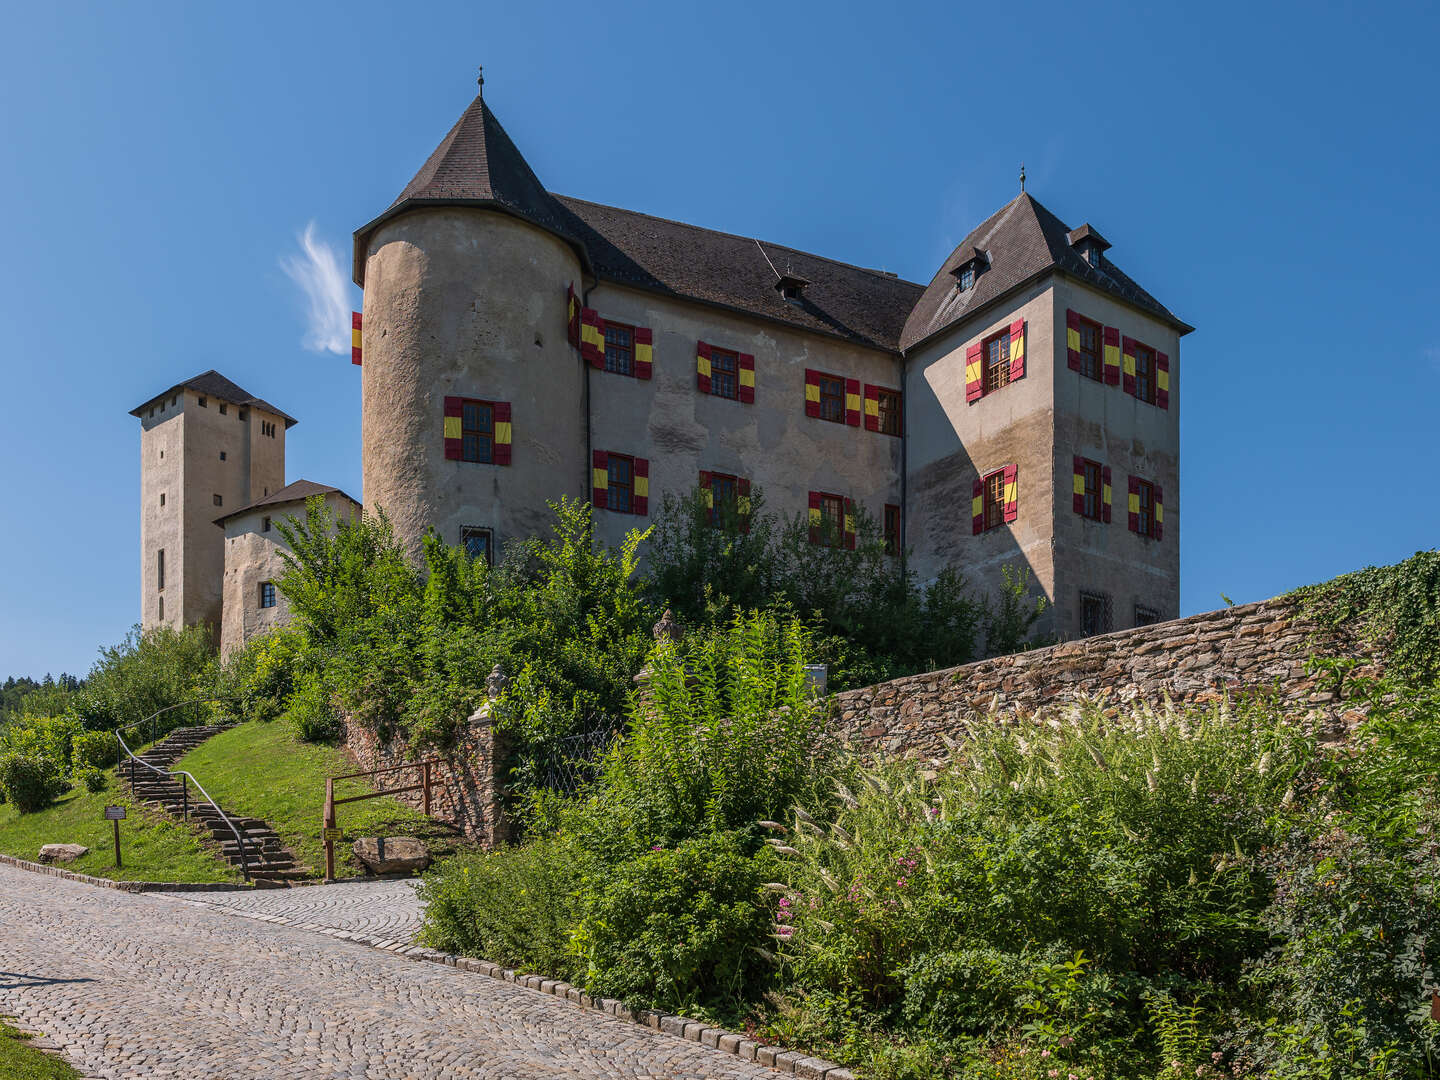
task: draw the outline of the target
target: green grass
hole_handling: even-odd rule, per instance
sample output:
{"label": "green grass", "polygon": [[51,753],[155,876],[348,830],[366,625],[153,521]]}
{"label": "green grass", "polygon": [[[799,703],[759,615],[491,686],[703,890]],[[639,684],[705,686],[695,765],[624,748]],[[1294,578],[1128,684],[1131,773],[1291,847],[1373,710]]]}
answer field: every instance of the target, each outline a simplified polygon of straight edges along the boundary
{"label": "green grass", "polygon": [[9,1080],[78,1080],[80,1074],[61,1059],[36,1049],[28,1044],[29,1036],[0,1019],[0,1075]]}
{"label": "green grass", "polygon": [[[251,721],[216,735],[187,755],[174,767],[191,771],[225,810],[266,820],[317,878],[324,873],[324,860],[321,827],[326,777],[358,771],[340,748],[302,742],[288,716],[271,722]],[[350,843],[359,836],[414,836],[425,840],[436,858],[454,853],[463,843],[455,829],[429,819],[390,796],[337,807],[337,818],[345,840],[336,843],[336,875],[342,877],[364,873],[364,868],[353,856]],[[372,792],[375,788],[360,780],[338,782],[336,797]],[[402,781],[389,778],[390,783],[413,783],[413,771]]]}
{"label": "green grass", "polygon": [[[90,847],[89,853],[72,862],[61,864],[67,870],[110,879],[170,882],[224,882],[240,880],[239,874],[218,857],[218,848],[194,830],[157,811],[141,806],[122,794],[112,773],[108,789],[92,794],[78,787],[41,812],[21,815],[11,803],[0,805],[0,852],[34,862],[42,845],[50,843],[79,843]],[[127,807],[127,818],[120,823],[123,869],[114,868],[112,823],[103,819],[104,806],[112,804]]]}

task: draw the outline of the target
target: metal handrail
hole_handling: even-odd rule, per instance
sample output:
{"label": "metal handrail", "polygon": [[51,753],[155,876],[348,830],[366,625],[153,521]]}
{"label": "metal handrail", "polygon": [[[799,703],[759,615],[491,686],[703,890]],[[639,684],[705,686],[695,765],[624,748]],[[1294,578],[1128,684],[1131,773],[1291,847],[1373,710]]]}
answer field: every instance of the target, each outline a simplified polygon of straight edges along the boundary
{"label": "metal handrail", "polygon": [[[249,853],[243,836],[234,824],[193,775],[185,770],[171,770],[156,766],[133,753],[121,734],[123,730],[148,722],[152,723],[152,743],[154,730],[153,722],[160,714],[182,706],[224,700],[219,698],[210,698],[184,702],[164,708],[142,720],[116,728],[114,732],[117,742],[117,773],[123,768],[124,758],[128,757],[131,763],[131,785],[133,790],[135,779],[135,765],[139,764],[157,775],[169,777],[180,776],[193,783],[199,792],[236,838],[240,854],[242,875],[247,882],[252,881],[248,866]],[[184,788],[182,783],[182,791],[187,799],[186,814],[188,820],[188,790]]]}

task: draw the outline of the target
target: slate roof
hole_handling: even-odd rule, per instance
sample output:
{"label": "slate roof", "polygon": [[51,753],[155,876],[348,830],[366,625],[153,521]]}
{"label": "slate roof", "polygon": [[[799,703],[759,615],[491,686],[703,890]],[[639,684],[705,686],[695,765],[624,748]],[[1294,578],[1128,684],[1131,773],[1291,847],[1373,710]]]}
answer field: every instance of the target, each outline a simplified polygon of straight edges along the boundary
{"label": "slate roof", "polygon": [[[1098,269],[1087,263],[1068,241],[1069,227],[1030,195],[1024,192],[973,230],[954,250],[929,284],[907,319],[898,345],[906,351],[981,309],[1004,294],[1045,272],[1057,269],[1148,312],[1187,334],[1191,329],[1103,255]],[[975,248],[985,253],[989,268],[977,275],[973,286],[963,292],[957,289],[952,270],[973,256]]]}
{"label": "slate roof", "polygon": [[215,519],[215,524],[220,525],[231,518],[263,507],[304,501],[312,496],[333,493],[338,493],[357,506],[362,506],[359,502],[337,487],[317,483],[302,479],[291,483],[266,497],[231,511]]}
{"label": "slate roof", "polygon": [[263,410],[283,419],[287,429],[295,425],[298,421],[273,405],[254,396],[215,370],[211,369],[189,379],[176,384],[162,393],[153,396],[131,411],[131,415],[139,417],[150,405],[182,389],[188,389],[200,394],[245,407],[251,407]]}

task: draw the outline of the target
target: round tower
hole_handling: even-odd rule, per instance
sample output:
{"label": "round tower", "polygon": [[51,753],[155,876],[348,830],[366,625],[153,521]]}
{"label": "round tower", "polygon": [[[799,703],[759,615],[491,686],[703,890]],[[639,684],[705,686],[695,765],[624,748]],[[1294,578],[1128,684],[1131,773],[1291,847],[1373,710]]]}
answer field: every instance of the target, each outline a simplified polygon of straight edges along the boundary
{"label": "round tower", "polygon": [[408,552],[418,556],[425,530],[432,525],[447,543],[467,541],[475,553],[544,529],[551,516],[545,501],[561,493],[584,495],[587,474],[583,368],[567,337],[568,286],[580,287],[586,262],[569,214],[540,183],[479,95],[390,209],[355,234],[355,281],[363,287],[362,458],[365,505],[387,512]]}

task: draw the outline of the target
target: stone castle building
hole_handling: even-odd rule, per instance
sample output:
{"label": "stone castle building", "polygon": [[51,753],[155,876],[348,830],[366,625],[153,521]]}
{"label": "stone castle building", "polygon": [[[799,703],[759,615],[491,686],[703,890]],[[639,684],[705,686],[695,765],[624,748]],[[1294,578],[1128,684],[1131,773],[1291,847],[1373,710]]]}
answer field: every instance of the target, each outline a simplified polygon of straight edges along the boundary
{"label": "stone castle building", "polygon": [[[487,558],[504,542],[545,528],[549,501],[564,494],[593,500],[596,538],[613,545],[650,515],[651,499],[700,487],[739,506],[759,486],[773,511],[808,514],[815,543],[852,546],[860,507],[882,525],[888,546],[924,579],[953,564],[983,591],[997,588],[1004,564],[1028,569],[1051,605],[1038,630],[1072,638],[1178,616],[1179,341],[1191,328],[1117,267],[1104,238],[1088,223],[1072,229],[1025,192],[973,229],[926,285],[782,246],[549,193],[479,94],[392,205],[354,234],[354,281],[363,288],[362,448],[364,499],[389,514],[401,539],[416,553],[427,527]],[[187,588],[204,589],[211,605],[187,604],[173,619],[213,618],[221,590],[218,557],[210,557]],[[177,541],[148,503],[142,517],[143,573],[153,578],[154,549]],[[253,399],[248,410],[287,427],[294,420]],[[143,450],[159,428],[144,415]],[[151,502],[158,470],[141,484]],[[158,616],[147,584],[146,621]],[[250,480],[249,502],[267,497]]]}

